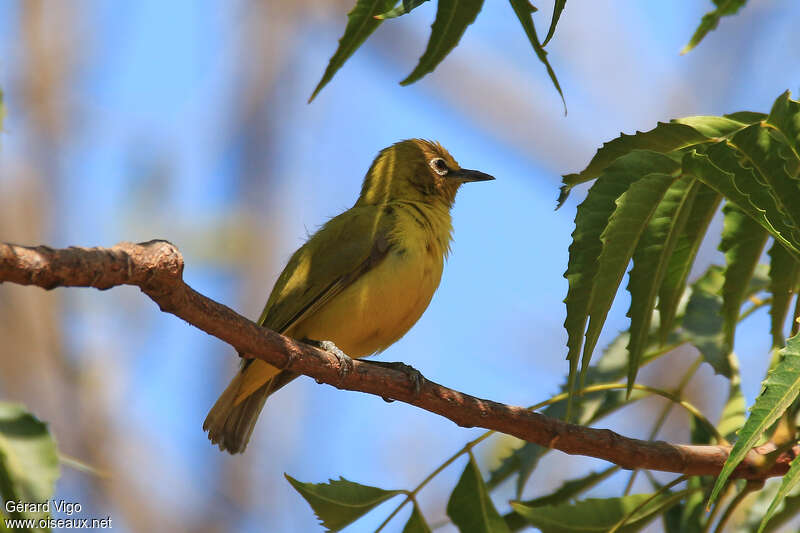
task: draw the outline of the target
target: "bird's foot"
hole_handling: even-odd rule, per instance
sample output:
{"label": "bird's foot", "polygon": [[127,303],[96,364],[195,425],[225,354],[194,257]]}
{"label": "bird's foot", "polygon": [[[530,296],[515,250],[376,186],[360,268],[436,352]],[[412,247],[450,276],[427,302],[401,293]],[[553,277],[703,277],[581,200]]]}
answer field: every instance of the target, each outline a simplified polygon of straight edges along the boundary
{"label": "bird's foot", "polygon": [[418,398],[421,392],[422,385],[424,384],[425,380],[424,376],[415,368],[402,362],[385,362],[381,361],[367,360],[367,363],[399,371],[404,373],[412,383],[414,392],[414,397]]}
{"label": "bird's foot", "polygon": [[341,380],[350,374],[354,367],[353,360],[341,350],[331,341],[326,340],[322,341],[310,340],[306,340],[305,342],[334,355],[337,359],[339,363],[339,367],[338,372]]}

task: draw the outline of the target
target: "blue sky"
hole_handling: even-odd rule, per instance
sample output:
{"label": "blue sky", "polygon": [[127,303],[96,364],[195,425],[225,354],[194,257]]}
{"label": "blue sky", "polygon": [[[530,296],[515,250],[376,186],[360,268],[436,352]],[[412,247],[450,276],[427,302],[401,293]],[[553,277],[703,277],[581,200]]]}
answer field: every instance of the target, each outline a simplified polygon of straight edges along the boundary
{"label": "blue sky", "polygon": [[[796,8],[783,17],[779,1],[755,1],[686,56],[677,55],[710,2],[570,2],[549,50],[569,107],[568,116],[506,3],[490,2],[440,70],[409,87],[398,86],[424,47],[435,3],[378,29],[378,35],[355,54],[312,104],[305,103],[343,31],[344,11],[333,20],[311,13],[289,38],[291,50],[276,77],[272,100],[266,102],[273,140],[260,166],[269,172],[269,191],[247,201],[258,214],[248,232],[203,234],[203,228],[239,226],[241,146],[224,138],[239,78],[236,24],[247,5],[207,0],[202,2],[87,2],[82,14],[82,44],[88,52],[68,96],[79,111],[59,159],[63,172],[49,244],[95,246],[163,237],[176,243],[186,256],[185,278],[194,288],[255,318],[284,262],[310,231],[353,204],[368,165],[379,149],[405,137],[439,139],[463,166],[493,173],[497,181],[464,186],[453,209],[455,239],[439,290],[419,324],[380,358],[408,362],[433,380],[478,396],[514,404],[532,404],[557,391],[566,369],[563,328],[566,260],[575,208],[584,191],[578,190],[563,209],[554,211],[559,175],[581,169],[603,141],[677,116],[767,109],[782,90],[800,88]],[[236,366],[230,348],[160,311],[131,288],[106,292],[68,290],[64,310],[69,344],[79,363],[101,356],[91,346],[116,346],[118,418],[133,449],[129,468],[136,473],[139,454],[160,467],[141,475],[142,486],[153,493],[153,505],[181,514],[219,506],[232,531],[313,531],[316,521],[305,503],[281,476],[285,472],[302,481],[320,482],[340,476],[385,488],[410,488],[466,441],[480,434],[411,407],[300,380],[271,399],[257,428],[248,460],[254,480],[249,501],[221,503],[213,484],[220,469],[232,468],[237,460],[212,449],[200,428],[203,418]],[[769,356],[766,315],[754,317],[737,340],[749,402],[755,397]],[[0,2],[0,86],[9,87],[21,56],[13,20],[18,4]],[[208,255],[232,236],[246,241],[235,250],[259,249],[267,256],[256,286],[242,286],[248,266]],[[10,89],[3,151],[12,156],[26,153],[25,118]],[[464,465],[461,460],[421,495],[423,507],[433,523],[442,517],[444,500]],[[66,470],[57,495],[84,502],[89,514],[108,515],[104,501],[88,492],[81,474]],[[614,306],[600,345],[627,326],[625,292]],[[561,479],[553,467],[541,467],[527,493],[545,490]],[[370,532],[394,506],[386,503],[350,529]],[[643,431],[621,417],[603,424],[630,434]],[[558,462],[563,477],[597,461]],[[543,4],[535,22],[544,32],[551,7]],[[701,377],[723,394],[722,382],[705,371]],[[400,531],[406,510],[388,531]],[[501,96],[491,91],[497,84],[508,88]],[[254,52],[249,61],[271,61]],[[718,260],[710,244],[705,258]]]}

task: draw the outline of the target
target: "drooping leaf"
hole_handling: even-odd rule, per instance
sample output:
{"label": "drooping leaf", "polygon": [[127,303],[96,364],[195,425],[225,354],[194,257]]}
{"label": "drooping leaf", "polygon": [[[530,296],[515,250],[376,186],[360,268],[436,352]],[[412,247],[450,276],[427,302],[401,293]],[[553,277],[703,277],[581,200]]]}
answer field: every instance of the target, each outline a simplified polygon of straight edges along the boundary
{"label": "drooping leaf", "polygon": [[709,505],[715,501],[730,475],[752,447],[758,442],[764,431],[776,421],[782,415],[795,399],[800,391],[800,336],[796,336],[789,339],[785,348],[781,351],[782,359],[769,373],[762,386],[762,390],[751,410],[748,418],[743,427],[739,432],[738,438],[716,481],[709,501]]}
{"label": "drooping leaf", "polygon": [[[509,0],[512,7],[524,30],[534,51],[542,64],[544,65],[553,84],[561,97],[565,112],[566,114],[566,104],[563,93],[554,71],[547,58],[547,53],[544,49],[544,44],[540,44],[533,21],[533,14],[537,9],[527,0]],[[556,0],[556,6],[557,10],[560,2],[562,11],[566,0]],[[557,21],[557,16],[554,11],[554,18],[551,27],[551,31],[555,29],[555,24]]]}
{"label": "drooping leaf", "polygon": [[415,503],[411,514],[402,532],[403,533],[431,533],[431,530],[418,507]]}
{"label": "drooping leaf", "polygon": [[458,43],[467,28],[476,18],[482,7],[483,0],[439,0],[435,19],[432,25],[430,37],[426,49],[412,73],[400,83],[406,85],[413,83],[432,71]]}
{"label": "drooping leaf", "polygon": [[697,182],[692,177],[683,177],[671,185],[660,202],[646,227],[633,256],[633,266],[629,275],[628,291],[631,295],[631,302],[627,317],[631,318],[630,333],[628,375],[628,393],[630,394],[637,375],[641,357],[647,345],[653,312],[658,292],[668,269],[670,259],[690,213],[696,190],[694,186]]}
{"label": "drooping leaf", "polygon": [[[645,175],[633,183],[624,194],[617,199],[617,208],[612,215],[600,238],[603,243],[602,251],[598,259],[597,273],[594,279],[589,308],[589,322],[582,356],[581,375],[581,387],[595,347],[604,323],[624,274],[639,242],[640,237],[667,191],[678,178],[672,174],[677,166],[671,159],[659,155],[664,171]],[[635,372],[629,371],[629,376]]]}
{"label": "drooping leaf", "polygon": [[617,159],[635,150],[647,150],[667,154],[706,144],[719,142],[721,138],[727,137],[749,125],[727,117],[698,116],[674,120],[668,123],[659,122],[655,129],[630,135],[622,133],[614,140],[604,143],[594,156],[588,166],[581,173],[564,175],[558,203],[559,208],[566,199],[571,188],[579,184],[596,178]]}
{"label": "drooping leaf", "polygon": [[784,500],[800,482],[800,459],[796,456],[792,461],[788,472],[783,477],[779,489],[766,512],[758,528],[758,533],[762,533],[768,523],[780,505]]}
{"label": "drooping leaf", "polygon": [[722,16],[729,16],[737,13],[741,7],[745,5],[747,0],[713,0],[717,9],[707,13],[703,16],[699,25],[688,43],[681,52],[683,54],[687,53],[697,46],[708,33],[716,28]]}
{"label": "drooping leaf", "polygon": [[311,102],[351,55],[355,52],[373,31],[383,22],[374,16],[384,13],[394,6],[397,0],[357,0],[356,4],[348,14],[348,21],[343,35],[340,39],[338,48],[332,57],[322,77],[310,97],[308,101]]}
{"label": "drooping leaf", "polygon": [[778,242],[774,242],[768,253],[770,257],[770,268],[769,272],[770,284],[769,289],[772,299],[770,309],[772,342],[773,348],[780,348],[784,346],[786,336],[784,330],[787,315],[792,296],[795,292],[800,274],[800,263]]}
{"label": "drooping leaf", "polygon": [[701,243],[706,233],[708,227],[719,205],[721,197],[718,193],[701,182],[695,181],[690,192],[692,202],[687,201],[683,209],[690,209],[687,220],[675,246],[674,250],[668,261],[667,270],[659,290],[658,305],[660,321],[659,335],[663,342],[673,327],[680,298],[684,293],[687,280]]}
{"label": "drooping leaf", "polygon": [[718,249],[726,255],[725,281],[722,289],[723,303],[722,307],[724,340],[723,348],[725,355],[733,349],[735,332],[738,321],[741,306],[748,286],[760,258],[768,236],[766,231],[754,220],[733,204],[728,203],[723,207],[724,221],[721,242]]}
{"label": "drooping leaf", "polygon": [[558,22],[563,11],[565,7],[566,0],[555,0],[553,13],[550,26],[548,30],[547,34],[542,46],[546,46],[553,36]]}
{"label": "drooping leaf", "polygon": [[735,152],[723,141],[708,148],[704,154],[693,151],[685,155],[682,165],[684,171],[691,174],[724,196],[752,218],[759,222],[775,239],[779,241],[796,256],[800,258],[800,249],[791,240],[791,230],[784,222],[770,193],[757,183],[751,169],[746,169],[740,165]]}
{"label": "drooping leaf", "polygon": [[[626,516],[653,496],[649,494],[637,494],[618,498],[590,499],[574,503],[540,507],[530,507],[517,502],[511,502],[512,509],[523,517],[532,525],[540,529],[541,533],[575,533],[606,532]],[[658,496],[633,515],[627,524],[616,531],[622,533],[632,533],[640,530],[661,513],[679,501],[687,494],[686,490],[673,493],[666,493]]]}
{"label": "drooping leaf", "polygon": [[286,478],[311,506],[320,522],[331,531],[338,531],[356,520],[381,503],[403,492],[399,490],[385,490],[352,482],[342,478],[319,484],[301,482],[284,473]]}
{"label": "drooping leaf", "polygon": [[478,533],[509,533],[509,529],[492,502],[482,476],[471,454],[469,454],[469,460],[461,477],[451,495],[446,508],[447,514],[460,531],[466,531]]}
{"label": "drooping leaf", "polygon": [[664,166],[657,153],[644,151],[633,151],[615,161],[605,172],[602,179],[595,181],[584,201],[579,205],[575,219],[575,228],[572,234],[572,242],[569,248],[569,264],[564,276],[570,283],[565,301],[567,313],[564,325],[568,335],[568,359],[570,363],[569,379],[568,386],[570,391],[574,390],[574,384],[591,302],[592,292],[598,268],[598,261],[604,245],[600,239],[603,231],[617,206],[615,201],[641,176],[660,171]]}
{"label": "drooping leaf", "polygon": [[18,404],[0,402],[0,496],[6,501],[36,503],[47,502],[53,495],[56,481],[60,474],[60,470],[56,445],[45,424],[40,421]]}
{"label": "drooping leaf", "polygon": [[408,13],[429,0],[402,0],[402,2],[397,6],[385,12],[375,16],[376,19],[386,19],[395,18]]}

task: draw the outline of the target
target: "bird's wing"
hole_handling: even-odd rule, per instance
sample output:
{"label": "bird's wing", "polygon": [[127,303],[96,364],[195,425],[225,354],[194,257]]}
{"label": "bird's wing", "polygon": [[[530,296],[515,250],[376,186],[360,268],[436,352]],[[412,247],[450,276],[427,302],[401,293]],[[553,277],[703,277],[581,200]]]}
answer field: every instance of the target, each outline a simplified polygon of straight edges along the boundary
{"label": "bird's wing", "polygon": [[351,209],[330,220],[300,248],[293,255],[276,282],[258,323],[279,332],[283,332],[318,310],[350,284],[383,260],[390,248],[388,235],[391,224],[391,210],[376,206],[364,206]]}

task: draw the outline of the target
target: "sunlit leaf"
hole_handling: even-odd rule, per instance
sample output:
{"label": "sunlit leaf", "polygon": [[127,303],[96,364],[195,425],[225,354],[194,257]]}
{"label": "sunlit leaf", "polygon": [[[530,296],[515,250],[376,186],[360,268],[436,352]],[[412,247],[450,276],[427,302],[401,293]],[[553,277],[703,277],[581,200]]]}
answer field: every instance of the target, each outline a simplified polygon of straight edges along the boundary
{"label": "sunlit leaf", "polygon": [[403,0],[398,6],[374,17],[377,19],[386,19],[395,18],[408,13],[429,0]]}
{"label": "sunlit leaf", "polygon": [[767,123],[773,125],[782,136],[787,145],[791,147],[795,159],[800,157],[800,101],[792,100],[788,91],[785,91],[776,101],[773,106],[769,115],[766,119]]}
{"label": "sunlit leaf", "polygon": [[747,0],[713,0],[717,8],[703,16],[699,25],[695,31],[689,42],[680,53],[684,54],[690,51],[700,43],[707,33],[715,29],[723,16],[729,16],[738,12],[740,8],[746,4]]}
{"label": "sunlit leaf", "polygon": [[393,7],[397,0],[358,0],[355,6],[348,14],[348,21],[343,35],[340,39],[338,48],[331,58],[325,71],[309,99],[310,103],[320,91],[332,78],[345,62],[367,38],[383,21],[374,17],[380,15]]}
{"label": "sunlit leaf", "polygon": [[[509,0],[512,7],[526,34],[533,49],[540,61],[545,67],[552,82],[561,97],[566,114],[566,104],[563,93],[555,73],[547,58],[547,53],[539,41],[534,24],[532,15],[537,9],[531,5],[530,0]],[[555,29],[555,24],[557,21],[557,15],[554,11],[554,18],[551,27],[551,31]],[[564,0],[556,0],[556,6],[561,2],[563,10]]]}
{"label": "sunlit leaf", "polygon": [[750,412],[749,416],[743,427],[739,432],[737,440],[717,479],[709,501],[709,505],[715,501],[730,475],[752,447],[756,445],[765,430],[779,418],[795,399],[800,391],[800,336],[796,336],[789,339],[785,348],[781,351],[782,359],[769,373],[762,386],[762,390]]}
{"label": "sunlit leaf", "polygon": [[482,7],[483,0],[438,0],[437,13],[431,29],[431,34],[426,49],[412,73],[405,79],[401,81],[401,85],[407,85],[413,83],[432,71],[458,43],[467,28],[476,18]]}
{"label": "sunlit leaf", "polygon": [[356,520],[381,503],[403,492],[398,490],[385,490],[352,482],[342,478],[324,483],[317,484],[300,482],[285,473],[286,478],[311,506],[320,522],[331,531],[338,531]]}
{"label": "sunlit leaf", "polygon": [[460,531],[479,533],[508,533],[509,529],[492,502],[482,476],[471,454],[469,454],[469,460],[458,482],[451,495],[447,505],[447,514]]}

